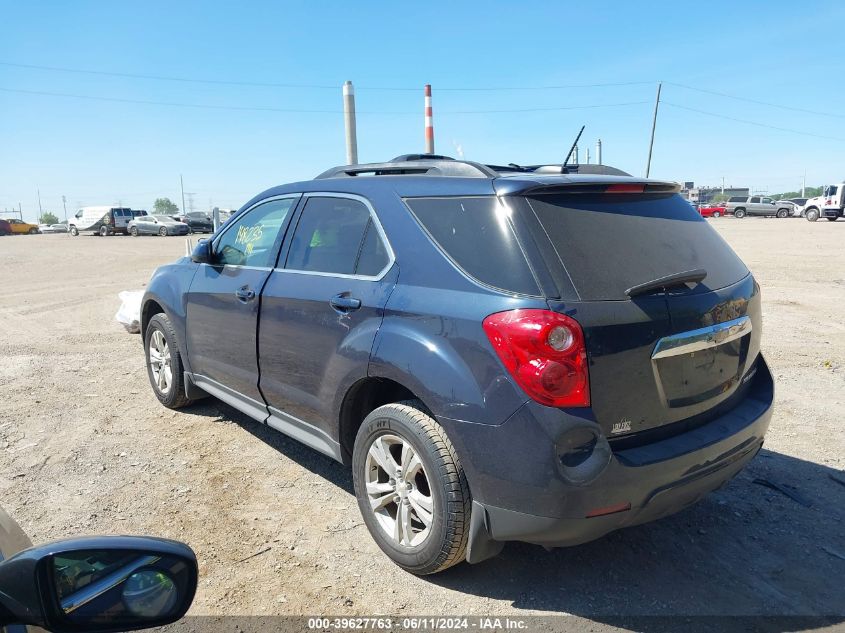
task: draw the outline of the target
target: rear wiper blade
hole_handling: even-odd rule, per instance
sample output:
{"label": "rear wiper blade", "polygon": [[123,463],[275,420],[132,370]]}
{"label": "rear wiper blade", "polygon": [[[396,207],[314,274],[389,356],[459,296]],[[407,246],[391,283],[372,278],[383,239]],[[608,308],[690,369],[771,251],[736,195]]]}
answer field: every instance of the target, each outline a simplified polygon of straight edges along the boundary
{"label": "rear wiper blade", "polygon": [[705,279],[707,275],[707,271],[703,269],[692,270],[681,272],[666,276],[628,288],[625,293],[628,297],[632,297],[648,293],[654,291],[689,283],[699,283]]}

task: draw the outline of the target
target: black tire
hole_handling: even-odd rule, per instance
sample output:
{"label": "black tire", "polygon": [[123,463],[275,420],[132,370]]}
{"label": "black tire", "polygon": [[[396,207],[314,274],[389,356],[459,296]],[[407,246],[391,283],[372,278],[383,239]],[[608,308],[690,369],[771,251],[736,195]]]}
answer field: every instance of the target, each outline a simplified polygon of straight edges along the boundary
{"label": "black tire", "polygon": [[734,214],[735,218],[740,219],[744,218],[746,215],[746,210],[743,208],[739,208],[735,210]]}
{"label": "black tire", "polygon": [[816,222],[820,217],[820,213],[818,209],[814,208],[810,208],[805,211],[805,217],[808,221],[812,222]]}
{"label": "black tire", "polygon": [[835,217],[826,217],[827,220],[833,222],[834,222],[839,218]]}
{"label": "black tire", "polygon": [[[354,488],[362,516],[373,538],[385,554],[403,569],[417,575],[433,574],[465,560],[470,521],[471,495],[459,458],[445,432],[419,401],[413,400],[380,406],[366,417],[358,431],[355,441],[352,460]],[[424,481],[430,492],[433,510],[429,532],[422,542],[414,546],[402,544],[387,534],[372,509],[366,487],[368,453],[373,443],[383,436],[397,437],[411,446],[422,464]],[[389,503],[384,506],[395,505],[397,514],[400,505]]]}
{"label": "black tire", "polygon": [[130,228],[130,234],[134,237],[138,237],[139,235],[139,233],[137,227],[134,226]]}
{"label": "black tire", "polygon": [[75,225],[71,225],[70,229],[69,230],[70,235],[75,237],[79,235],[79,231]]}
{"label": "black tire", "polygon": [[166,227],[161,227],[158,233],[159,233],[160,236],[165,237],[166,237],[168,233]]}
{"label": "black tire", "polygon": [[39,234],[40,231],[36,228],[32,228],[27,232],[32,235],[37,234]]}
{"label": "black tire", "polygon": [[789,213],[790,212],[786,209],[779,209],[776,214],[777,219],[778,218],[784,218],[788,217]]}
{"label": "black tire", "polygon": [[[158,400],[166,407],[172,409],[178,409],[194,402],[186,396],[184,380],[184,369],[181,359],[176,333],[168,317],[163,312],[153,316],[148,323],[144,337],[144,346],[147,371],[151,386]],[[170,351],[170,365],[172,380],[167,391],[163,393],[156,383],[150,358],[150,346],[153,335],[157,331],[161,331]]]}
{"label": "black tire", "polygon": [[108,227],[104,225],[100,227],[99,231],[99,235],[104,237],[110,235],[110,231]]}
{"label": "black tire", "polygon": [[716,210],[713,214],[713,217],[717,218],[721,217],[721,212],[717,211]]}

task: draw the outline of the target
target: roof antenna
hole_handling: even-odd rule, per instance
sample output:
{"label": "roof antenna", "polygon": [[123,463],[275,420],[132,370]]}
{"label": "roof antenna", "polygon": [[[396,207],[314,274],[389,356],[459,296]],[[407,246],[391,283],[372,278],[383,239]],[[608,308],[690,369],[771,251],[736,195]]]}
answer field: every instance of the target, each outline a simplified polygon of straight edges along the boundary
{"label": "roof antenna", "polygon": [[561,173],[566,173],[566,168],[569,161],[576,147],[585,128],[585,125],[582,126],[576,137],[564,162],[561,168]]}

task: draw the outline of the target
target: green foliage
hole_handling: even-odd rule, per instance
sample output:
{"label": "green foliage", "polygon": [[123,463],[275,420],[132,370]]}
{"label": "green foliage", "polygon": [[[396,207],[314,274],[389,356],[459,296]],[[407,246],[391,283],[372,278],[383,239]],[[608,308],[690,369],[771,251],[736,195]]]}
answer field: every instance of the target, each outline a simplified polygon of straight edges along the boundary
{"label": "green foliage", "polygon": [[40,220],[40,224],[55,224],[59,223],[58,217],[54,214],[50,212],[46,212],[41,215]]}
{"label": "green foliage", "polygon": [[154,214],[169,215],[179,212],[179,207],[168,198],[164,197],[162,198],[157,198],[154,203],[152,213]]}
{"label": "green foliage", "polygon": [[805,194],[802,196],[800,191],[793,191],[771,195],[770,197],[775,200],[782,199],[798,198],[802,197],[810,198],[822,195],[823,189],[823,185],[818,187],[805,187]]}

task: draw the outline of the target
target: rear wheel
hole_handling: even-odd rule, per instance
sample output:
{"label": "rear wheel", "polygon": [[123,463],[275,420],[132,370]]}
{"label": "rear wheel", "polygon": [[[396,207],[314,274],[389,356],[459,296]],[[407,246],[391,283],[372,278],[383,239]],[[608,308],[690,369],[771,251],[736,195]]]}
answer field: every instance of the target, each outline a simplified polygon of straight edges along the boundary
{"label": "rear wheel", "polygon": [[789,213],[788,210],[784,209],[779,209],[777,212],[776,217],[779,218],[784,218],[788,217]]}
{"label": "rear wheel", "polygon": [[78,236],[79,232],[76,226],[72,225],[69,230],[70,235],[74,236]]}
{"label": "rear wheel", "polygon": [[159,235],[165,237],[163,236],[167,236],[167,230],[165,227],[161,227],[159,231]]}
{"label": "rear wheel", "polygon": [[806,210],[805,215],[806,219],[811,222],[815,222],[819,219],[820,215],[818,209],[812,208]]}
{"label": "rear wheel", "polygon": [[465,560],[471,505],[470,491],[458,457],[443,428],[427,413],[419,400],[382,405],[367,416],[357,434],[353,451],[353,475],[355,491],[361,513],[372,536],[384,553],[405,570],[420,575],[435,573]]}
{"label": "rear wheel", "polygon": [[741,219],[745,217],[746,215],[746,210],[742,208],[738,208],[740,209],[736,209],[734,214],[736,218]]}
{"label": "rear wheel", "polygon": [[145,336],[145,354],[149,380],[156,396],[163,405],[172,409],[181,408],[192,402],[185,394],[185,389],[182,363],[175,331],[168,317],[163,312],[153,316],[148,324]]}

